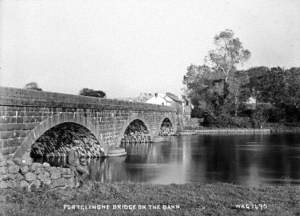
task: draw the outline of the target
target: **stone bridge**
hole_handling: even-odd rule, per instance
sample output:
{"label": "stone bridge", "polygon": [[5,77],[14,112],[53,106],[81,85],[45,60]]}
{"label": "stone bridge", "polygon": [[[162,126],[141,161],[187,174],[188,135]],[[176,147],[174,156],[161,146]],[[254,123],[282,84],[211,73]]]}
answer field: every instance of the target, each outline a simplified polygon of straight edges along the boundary
{"label": "stone bridge", "polygon": [[121,140],[128,125],[135,120],[139,120],[143,122],[149,132],[150,137],[154,137],[158,135],[163,121],[168,118],[176,132],[178,122],[176,110],[170,107],[141,103],[137,103],[108,99],[104,99],[82,96],[20,89],[14,88],[0,87],[0,146],[2,156],[10,155],[17,159],[23,159],[28,157],[33,143],[46,132],[60,125],[69,126],[76,125],[93,134],[103,149],[106,156],[110,149],[120,146]]}

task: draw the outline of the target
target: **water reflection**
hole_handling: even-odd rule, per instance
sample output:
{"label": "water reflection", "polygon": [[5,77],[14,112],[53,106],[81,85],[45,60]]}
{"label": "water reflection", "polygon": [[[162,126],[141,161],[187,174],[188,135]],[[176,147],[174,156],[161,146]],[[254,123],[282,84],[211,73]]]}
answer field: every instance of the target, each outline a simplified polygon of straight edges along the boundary
{"label": "water reflection", "polygon": [[210,183],[215,182],[227,182],[245,185],[258,185],[262,183],[273,184],[300,184],[300,135],[296,134],[287,134],[283,135],[266,135],[214,136],[186,136],[172,137],[170,142],[166,142],[150,144],[139,144],[127,145],[126,149],[128,153],[127,157],[109,158],[89,161],[90,177],[91,180],[103,182],[120,182],[124,181],[156,183],[161,184],[177,183],[200,182]]}

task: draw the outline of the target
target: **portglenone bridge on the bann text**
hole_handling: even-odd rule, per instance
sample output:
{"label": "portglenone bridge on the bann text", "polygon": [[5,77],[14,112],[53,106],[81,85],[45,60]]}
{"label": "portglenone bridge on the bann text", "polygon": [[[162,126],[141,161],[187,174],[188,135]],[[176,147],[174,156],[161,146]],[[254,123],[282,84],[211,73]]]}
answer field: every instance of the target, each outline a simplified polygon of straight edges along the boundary
{"label": "portglenone bridge on the bann text", "polygon": [[154,137],[158,136],[162,125],[167,120],[172,126],[175,133],[178,125],[178,118],[175,108],[150,104],[129,102],[109,99],[102,99],[90,97],[65,94],[28,90],[13,88],[0,87],[0,133],[1,151],[2,155],[12,154],[16,158],[21,158],[25,155],[30,153],[32,145],[42,136],[50,130],[57,130],[70,131],[73,133],[87,133],[81,135],[93,135],[103,151],[103,155],[108,155],[110,150],[120,146],[126,130],[132,122],[140,122],[146,129],[150,140]]}

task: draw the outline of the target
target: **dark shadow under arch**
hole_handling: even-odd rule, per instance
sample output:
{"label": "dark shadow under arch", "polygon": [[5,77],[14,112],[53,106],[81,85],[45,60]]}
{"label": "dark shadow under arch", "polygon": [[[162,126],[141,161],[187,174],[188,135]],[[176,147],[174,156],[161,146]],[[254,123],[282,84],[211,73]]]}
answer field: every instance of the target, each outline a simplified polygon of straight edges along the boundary
{"label": "dark shadow under arch", "polygon": [[120,143],[121,146],[124,147],[128,144],[137,143],[149,143],[151,140],[150,134],[148,129],[146,125],[142,120],[138,119],[134,119],[129,123],[121,136],[122,136]]}
{"label": "dark shadow under arch", "polygon": [[171,121],[167,116],[166,118],[164,118],[160,126],[161,127],[173,127],[173,125]]}
{"label": "dark shadow under arch", "polygon": [[167,136],[172,135],[174,134],[174,130],[173,125],[171,121],[167,116],[166,118],[164,118],[162,122],[161,122],[159,135],[162,136]]}
{"label": "dark shadow under arch", "polygon": [[[41,122],[29,132],[23,141],[14,154],[13,158],[16,163],[21,163],[21,161],[25,162],[31,156],[29,156],[31,149],[32,144],[41,136],[47,131],[52,128],[60,124],[64,123],[68,123],[68,122],[77,124],[83,126],[83,127],[88,129],[96,138],[98,133],[99,133],[96,129],[96,123],[93,119],[89,119],[85,118],[82,114],[74,113],[60,113],[49,117],[45,119]],[[108,146],[103,146],[104,148],[105,154],[106,154],[108,150]]]}
{"label": "dark shadow under arch", "polygon": [[30,156],[35,159],[47,157],[46,156],[51,153],[63,154],[67,154],[70,149],[76,147],[80,147],[82,150],[91,155],[94,155],[88,151],[97,151],[101,148],[100,144],[94,135],[85,127],[79,124],[72,122],[64,122],[53,127],[49,129],[45,132],[33,143],[31,147]]}
{"label": "dark shadow under arch", "polygon": [[126,129],[124,133],[126,135],[130,135],[131,133],[140,132],[145,133],[149,133],[148,130],[148,129],[143,121],[139,119],[136,119],[129,123],[129,124]]}

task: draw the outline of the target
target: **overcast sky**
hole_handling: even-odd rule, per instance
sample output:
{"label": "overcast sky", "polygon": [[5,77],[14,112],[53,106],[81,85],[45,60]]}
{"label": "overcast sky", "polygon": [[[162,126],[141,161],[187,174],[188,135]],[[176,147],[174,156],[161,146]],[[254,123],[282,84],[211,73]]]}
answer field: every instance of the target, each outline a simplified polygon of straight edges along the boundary
{"label": "overcast sky", "polygon": [[213,48],[213,38],[215,34],[227,28],[232,29],[246,47],[253,53],[251,58],[243,67],[260,66],[281,66],[286,68],[300,65],[300,0],[294,0],[193,0],[55,0],[0,0],[0,49],[1,61],[0,86],[23,87],[27,82],[36,81],[43,90],[76,94],[81,88],[86,87],[104,90],[109,97],[117,97],[136,96],[141,92],[164,92],[169,91],[179,95],[183,86],[182,79],[188,65],[192,64],[202,64],[203,60],[209,49]]}

